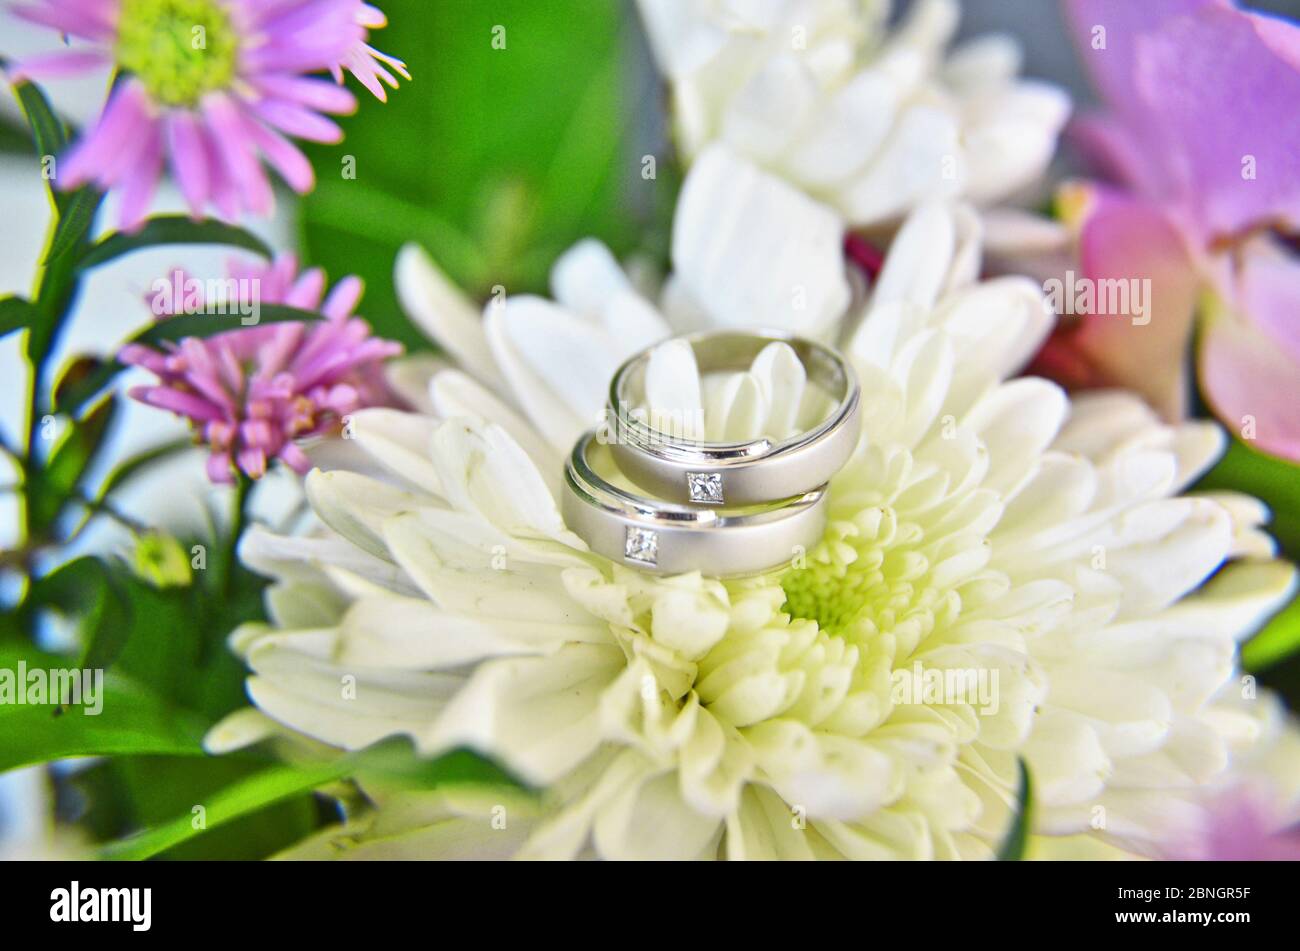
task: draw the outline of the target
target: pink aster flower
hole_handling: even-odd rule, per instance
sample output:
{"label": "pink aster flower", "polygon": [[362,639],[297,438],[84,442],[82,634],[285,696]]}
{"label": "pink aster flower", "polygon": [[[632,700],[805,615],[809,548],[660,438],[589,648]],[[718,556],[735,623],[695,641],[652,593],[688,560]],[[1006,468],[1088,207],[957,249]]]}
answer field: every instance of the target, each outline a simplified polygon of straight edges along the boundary
{"label": "pink aster flower", "polygon": [[[381,102],[387,102],[387,92],[384,88],[383,83],[396,90],[399,85],[398,80],[384,67],[389,67],[403,78],[409,81],[411,77],[404,62],[372,47],[363,39],[354,44],[340,63],[332,67],[332,72],[337,82],[342,82],[344,71],[350,72]],[[370,4],[362,4],[358,14],[358,22],[367,32],[387,26],[387,19],[382,11]]]}
{"label": "pink aster flower", "polygon": [[356,106],[354,95],[325,78],[307,74],[352,69],[367,84],[383,71],[360,55],[376,11],[359,0],[26,0],[13,8],[18,15],[89,43],[25,59],[12,74],[14,79],[66,76],[110,64],[119,75],[103,112],[59,164],[56,181],[63,190],[93,183],[102,190],[121,190],[120,226],[128,231],[140,227],[164,166],[169,165],[193,215],[201,218],[210,206],[230,220],[247,211],[264,216],[273,209],[273,194],[262,162],[269,163],[292,189],[303,194],[314,186],[313,168],[289,137],[325,143],[339,142],[343,132],[326,114],[349,114]]}
{"label": "pink aster flower", "polygon": [[1199,343],[1196,362],[1201,388],[1216,415],[1238,434],[1273,454],[1300,461],[1300,254],[1300,127],[1294,114],[1300,98],[1300,27],[1285,20],[1242,10],[1229,0],[1067,0],[1067,10],[1082,56],[1106,105],[1104,113],[1076,122],[1075,135],[1107,181],[1070,190],[1078,230],[1080,269],[1091,281],[1151,279],[1148,323],[1137,327],[1124,315],[1088,315],[1060,328],[1037,367],[1072,385],[1120,385],[1138,390],[1171,419],[1186,414],[1190,392],[1186,354],[1194,336]]}
{"label": "pink aster flower", "polygon": [[[211,451],[207,469],[213,482],[232,483],[236,468],[257,480],[277,457],[301,474],[311,469],[310,462],[295,440],[327,433],[337,427],[344,417],[364,407],[394,402],[382,374],[383,361],[401,352],[400,344],[372,337],[368,323],[352,314],[362,292],[361,282],[353,276],[342,281],[325,297],[325,275],[317,268],[298,274],[295,256],[287,255],[266,266],[232,265],[228,273],[240,288],[256,287],[261,303],[278,303],[320,313],[324,319],[316,323],[285,322],[245,327],[202,338],[186,338],[161,350],[139,344],[127,345],[118,356],[121,363],[143,367],[158,376],[159,384],[132,388],[131,397],[188,418]],[[178,289],[170,298],[204,310],[205,304],[182,271],[173,274]]]}

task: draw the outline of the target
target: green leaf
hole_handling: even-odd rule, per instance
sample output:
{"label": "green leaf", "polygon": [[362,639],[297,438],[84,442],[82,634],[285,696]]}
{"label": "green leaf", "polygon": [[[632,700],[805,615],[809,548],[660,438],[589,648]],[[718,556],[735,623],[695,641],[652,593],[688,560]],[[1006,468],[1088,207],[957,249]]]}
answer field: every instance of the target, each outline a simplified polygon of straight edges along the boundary
{"label": "green leaf", "polygon": [[[297,322],[312,323],[322,319],[320,314],[278,304],[259,304],[257,314],[245,318],[240,313],[220,314],[182,314],[157,321],[131,339],[131,342],[155,346],[166,341],[175,342],[187,337],[205,338],[236,329],[285,322]],[[250,320],[249,324],[242,323],[246,319]]]}
{"label": "green leaf", "polygon": [[96,557],[84,556],[68,562],[33,583],[31,598],[33,603],[51,608],[65,614],[80,614],[80,628],[83,647],[80,666],[84,668],[108,668],[123,650],[134,621],[126,595],[113,583],[108,566]]}
{"label": "green leaf", "polygon": [[[207,803],[214,794],[268,767],[269,762],[260,748],[247,753],[202,757],[131,756],[106,759],[77,773],[67,781],[86,805],[77,826],[90,840],[101,845],[165,823],[182,814],[192,814],[194,804]],[[193,860],[262,860],[285,850],[311,834],[326,819],[311,793],[304,793],[210,830],[158,855],[160,859]]]}
{"label": "green leaf", "polygon": [[86,473],[103,444],[117,410],[117,397],[109,397],[94,407],[82,418],[71,424],[67,436],[56,447],[36,478],[29,482],[28,489],[31,512],[30,522],[34,530],[42,531],[52,525],[64,507],[77,491]]}
{"label": "green leaf", "polygon": [[46,264],[60,259],[86,244],[98,209],[104,198],[103,193],[90,186],[84,186],[69,195],[61,205],[61,213],[52,239],[45,255]]}
{"label": "green leaf", "polygon": [[39,318],[39,313],[32,303],[25,298],[14,296],[0,298],[0,339],[13,332],[33,325]]}
{"label": "green leaf", "polygon": [[[42,161],[47,157],[59,156],[68,143],[68,129],[54,112],[50,102],[40,87],[30,82],[20,82],[13,89],[31,130],[37,158]],[[63,198],[55,192],[56,202]]]}
{"label": "green leaf", "polygon": [[1246,671],[1259,672],[1300,654],[1300,598],[1295,598],[1256,635],[1242,646],[1242,665]]}
{"label": "green leaf", "polygon": [[428,790],[453,785],[497,785],[511,781],[499,768],[468,751],[457,750],[436,759],[417,762],[407,739],[394,738],[332,761],[320,764],[275,766],[240,781],[216,794],[204,803],[204,829],[196,829],[192,813],[186,813],[164,824],[108,846],[101,853],[100,858],[118,860],[138,860],[150,858],[204,832],[287,799],[349,777],[363,776],[375,770],[390,776],[395,771],[408,778],[419,776],[420,788]]}
{"label": "green leaf", "polygon": [[997,855],[998,861],[1018,861],[1024,859],[1032,826],[1032,801],[1033,795],[1031,778],[1026,762],[1022,758],[1018,760],[1019,770],[1018,808]]}
{"label": "green leaf", "polygon": [[[200,755],[204,724],[166,704],[144,686],[111,670],[103,674],[100,714],[88,714],[86,704],[62,708],[47,704],[0,703],[0,772],[27,765],[78,756],[130,755],[139,754]],[[12,677],[16,681],[22,663],[28,679],[35,670],[74,670],[70,659],[9,647],[0,649],[0,678]]]}
{"label": "green leaf", "polygon": [[342,775],[339,763],[314,767],[278,766],[250,776],[217,793],[202,805],[205,811],[203,829],[196,829],[193,813],[180,816],[169,822],[105,847],[99,857],[106,860],[143,860],[154,856],[210,829],[336,780]]}
{"label": "green leaf", "polygon": [[267,258],[272,256],[272,250],[261,238],[242,228],[214,220],[196,221],[184,215],[151,217],[138,232],[132,234],[116,233],[109,235],[88,249],[80,258],[78,267],[83,270],[103,264],[138,250],[158,245],[223,245],[246,249]]}

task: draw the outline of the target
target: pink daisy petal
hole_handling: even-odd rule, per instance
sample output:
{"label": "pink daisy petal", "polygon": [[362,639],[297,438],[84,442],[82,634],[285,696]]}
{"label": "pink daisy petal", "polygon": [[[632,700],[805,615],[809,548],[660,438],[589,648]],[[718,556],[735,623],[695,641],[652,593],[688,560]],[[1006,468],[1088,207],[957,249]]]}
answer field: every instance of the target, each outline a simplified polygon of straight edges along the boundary
{"label": "pink daisy petal", "polygon": [[332,144],[342,140],[342,130],[336,123],[296,104],[282,100],[265,100],[254,105],[252,110],[270,125],[280,131],[295,137],[322,143]]}
{"label": "pink daisy petal", "polygon": [[325,274],[320,268],[312,268],[303,272],[293,284],[285,296],[284,301],[287,305],[304,310],[314,310],[318,308],[325,289]]}
{"label": "pink daisy petal", "polygon": [[300,194],[306,194],[314,188],[315,174],[310,163],[302,152],[288,140],[273,130],[251,119],[245,119],[245,125],[248,136],[290,187]]}
{"label": "pink daisy petal", "polygon": [[154,194],[157,188],[163,164],[163,148],[161,131],[156,124],[150,127],[140,151],[135,167],[131,169],[122,187],[121,207],[119,213],[119,226],[124,232],[133,233],[143,225]]}
{"label": "pink daisy petal", "polygon": [[110,42],[115,38],[119,3],[115,0],[61,0],[56,4],[47,2],[43,4],[31,3],[17,5],[11,8],[16,16],[29,22],[54,29],[61,33],[98,42]]}
{"label": "pink daisy petal", "polygon": [[208,154],[198,122],[190,112],[174,111],[165,118],[164,125],[171,162],[180,189],[194,218],[200,218],[211,194],[211,181],[209,171]]}
{"label": "pink daisy petal", "polygon": [[235,480],[232,468],[232,458],[230,452],[217,452],[210,455],[207,461],[206,468],[209,479],[216,484],[233,484]]}
{"label": "pink daisy petal", "polygon": [[268,75],[258,80],[257,89],[267,99],[274,99],[294,104],[306,109],[340,115],[349,114],[356,109],[357,102],[352,93],[324,80],[294,76]]}
{"label": "pink daisy petal", "polygon": [[200,422],[212,421],[222,418],[219,407],[197,395],[172,388],[160,386],[132,388],[130,395],[141,402],[185,416]]}
{"label": "pink daisy petal", "polygon": [[136,142],[140,129],[149,122],[146,92],[141,84],[133,80],[129,80],[114,90],[102,115],[88,134],[76,145],[62,162],[59,174],[59,187],[66,190],[78,187],[90,181],[97,181],[110,188],[113,182],[104,177],[104,170],[112,166],[117,159]]}
{"label": "pink daisy petal", "polygon": [[349,276],[336,284],[329,294],[321,308],[321,312],[329,319],[338,320],[348,317],[353,313],[364,291],[364,282],[358,276]]}
{"label": "pink daisy petal", "polygon": [[300,475],[304,475],[312,470],[312,463],[308,456],[295,444],[287,441],[279,453],[281,459]]}
{"label": "pink daisy petal", "polygon": [[17,63],[10,73],[10,79],[14,84],[31,79],[47,80],[71,77],[99,68],[111,63],[111,58],[99,50],[76,50],[55,52],[27,57]]}
{"label": "pink daisy petal", "polygon": [[229,97],[221,94],[212,94],[204,98],[203,109],[211,135],[210,139],[228,176],[237,186],[247,208],[257,214],[269,214],[275,203],[266,174],[256,160],[243,133],[244,125],[237,107]]}

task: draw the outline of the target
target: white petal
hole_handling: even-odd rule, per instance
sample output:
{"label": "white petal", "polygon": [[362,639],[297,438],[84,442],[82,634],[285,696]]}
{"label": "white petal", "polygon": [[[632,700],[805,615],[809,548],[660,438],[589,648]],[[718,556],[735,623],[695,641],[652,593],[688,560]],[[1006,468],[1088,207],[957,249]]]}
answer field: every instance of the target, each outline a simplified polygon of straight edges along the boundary
{"label": "white petal", "polygon": [[958,195],[964,183],[964,158],[957,121],[948,111],[924,106],[914,106],[906,112],[878,154],[847,188],[836,195],[836,204],[846,218],[855,225],[876,224],[894,219],[926,200]]}
{"label": "white petal", "polygon": [[465,745],[502,760],[529,782],[548,784],[559,779],[594,752],[600,743],[598,708],[600,696],[624,668],[622,652],[616,647],[572,644],[549,656],[491,660],[477,667],[465,687],[448,706],[433,728],[421,740],[422,749],[432,752]]}
{"label": "white petal", "polygon": [[794,349],[784,342],[776,342],[766,346],[753,361],[750,372],[757,381],[769,411],[765,431],[773,439],[784,439],[797,433],[798,416],[802,404],[807,374]]}
{"label": "white petal", "polygon": [[892,125],[899,98],[897,86],[889,76],[878,70],[868,70],[857,75],[837,93],[808,125],[805,135],[785,164],[795,179],[804,183],[814,190],[839,184],[847,179],[874,155]]}
{"label": "white petal", "polygon": [[343,471],[325,472],[315,470],[307,476],[305,484],[306,492],[314,510],[321,520],[349,541],[378,558],[385,559],[388,553],[382,537],[383,522],[391,515],[428,506],[429,499],[366,477]]}
{"label": "white petal", "polygon": [[474,418],[498,425],[528,453],[552,492],[558,494],[560,486],[563,463],[561,454],[541,439],[534,428],[513,409],[472,378],[455,370],[445,370],[429,380],[429,397],[438,415],[445,419],[461,416]]}
{"label": "white petal", "polygon": [[620,359],[669,336],[671,331],[666,322],[639,293],[607,247],[594,239],[585,239],[563,254],[552,269],[551,282],[555,300],[567,309],[590,318],[602,325],[619,350]]}
{"label": "white petal", "polygon": [[441,484],[428,452],[429,441],[438,423],[433,417],[376,407],[359,410],[352,415],[349,430],[359,445],[389,471],[403,479],[412,486],[423,490],[434,496],[441,496]]}
{"label": "white petal", "polygon": [[500,426],[476,424],[464,418],[443,423],[434,434],[432,453],[438,467],[448,501],[458,510],[477,513],[509,534],[573,541],[578,548],[585,547],[565,530],[554,498],[529,457]]}
{"label": "white petal", "polygon": [[426,251],[417,244],[405,244],[396,258],[394,281],[398,295],[406,314],[440,346],[453,355],[459,363],[487,385],[500,390],[503,382],[486,340],[479,311],[472,301],[441,272]]}
{"label": "white petal", "polygon": [[701,439],[704,414],[702,405],[700,376],[693,349],[689,343],[679,338],[658,345],[651,351],[645,371],[645,396],[650,425],[660,432],[680,438]]}
{"label": "white petal", "polygon": [[[628,785],[600,811],[594,829],[595,842],[601,855],[616,860],[693,860],[713,856],[722,830],[722,823],[715,817],[700,814],[683,800],[674,771],[664,771]],[[663,829],[673,832],[665,836]]]}
{"label": "white petal", "polygon": [[[567,454],[580,434],[598,421],[604,398],[604,389],[617,364],[612,345],[601,339],[603,332],[580,321],[546,301],[534,297],[508,298],[506,305],[489,307],[485,316],[487,335],[495,357],[509,382],[509,390],[541,434],[559,452]],[[540,351],[528,349],[540,345]]]}
{"label": "white petal", "polygon": [[397,394],[419,413],[433,414],[434,410],[428,394],[429,382],[436,373],[446,369],[449,365],[447,361],[429,354],[420,354],[392,360],[385,366],[385,375],[388,383]]}
{"label": "white petal", "polygon": [[702,154],[686,177],[674,220],[672,257],[677,276],[717,326],[765,327],[793,330],[812,337],[827,335],[844,312],[851,295],[843,264],[841,223],[833,213],[779,179],[761,171],[721,147],[712,147]]}
{"label": "white petal", "polygon": [[753,157],[760,162],[769,163],[783,155],[799,138],[817,101],[820,90],[800,59],[791,54],[779,54],[766,61],[748,80],[729,101],[723,115],[722,138],[737,153]]}
{"label": "white petal", "polygon": [[1043,453],[1061,428],[1069,408],[1069,400],[1059,387],[1046,381],[1033,378],[1023,378],[1003,385],[979,401],[963,422],[977,432],[988,448],[991,466],[984,485],[1010,496],[1035,472]]}
{"label": "white petal", "polygon": [[753,440],[763,436],[769,413],[769,408],[761,387],[754,375],[748,372],[730,374],[714,392],[705,409],[706,436],[711,441],[724,442]]}
{"label": "white petal", "polygon": [[998,94],[979,97],[973,107],[968,107],[964,139],[967,172],[966,195],[974,202],[992,202],[1003,198],[1030,184],[1042,175],[1056,150],[1057,138],[1069,115],[1071,102],[1064,90],[1046,83],[1021,82]]}

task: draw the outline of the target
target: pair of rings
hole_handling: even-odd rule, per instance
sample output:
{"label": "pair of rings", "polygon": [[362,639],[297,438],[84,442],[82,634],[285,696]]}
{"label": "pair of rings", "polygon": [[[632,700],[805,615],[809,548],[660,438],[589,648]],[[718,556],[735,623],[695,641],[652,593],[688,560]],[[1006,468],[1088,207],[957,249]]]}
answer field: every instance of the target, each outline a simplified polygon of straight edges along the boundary
{"label": "pair of rings", "polygon": [[[621,563],[662,574],[698,571],[719,577],[763,572],[791,561],[817,544],[826,529],[826,484],[851,456],[858,442],[860,395],[858,384],[846,362],[829,347],[781,332],[711,331],[681,338],[692,347],[699,373],[748,370],[755,357],[772,343],[788,344],[803,365],[807,382],[818,387],[835,404],[823,420],[804,432],[782,439],[764,437],[742,442],[711,442],[698,438],[699,428],[671,434],[647,420],[644,410],[636,407],[636,393],[643,390],[653,347],[633,356],[617,370],[610,385],[607,424],[580,437],[567,463],[562,507],[566,522],[597,553]],[[605,477],[611,463],[650,497],[620,487]]]}

